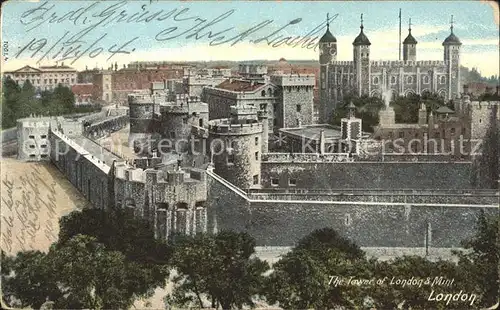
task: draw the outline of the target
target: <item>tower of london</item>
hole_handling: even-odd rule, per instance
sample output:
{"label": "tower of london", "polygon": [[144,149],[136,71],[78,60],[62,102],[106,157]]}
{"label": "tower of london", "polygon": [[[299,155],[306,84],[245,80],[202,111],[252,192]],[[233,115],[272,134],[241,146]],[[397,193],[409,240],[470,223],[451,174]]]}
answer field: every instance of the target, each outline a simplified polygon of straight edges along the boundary
{"label": "tower of london", "polygon": [[320,83],[319,88],[321,107],[321,116],[322,122],[327,123],[336,107],[343,101],[343,97],[349,94],[354,95],[382,96],[386,91],[390,91],[392,96],[405,96],[411,94],[436,93],[446,99],[451,99],[460,95],[460,52],[462,43],[453,31],[453,19],[451,22],[450,33],[443,42],[443,60],[417,60],[417,46],[418,42],[412,34],[411,21],[409,27],[407,36],[403,42],[403,60],[391,60],[375,61],[370,58],[370,49],[371,43],[364,29],[362,15],[361,17],[360,32],[353,42],[353,58],[350,62],[337,60],[337,40],[330,30],[329,24],[327,24],[327,30],[319,42]]}

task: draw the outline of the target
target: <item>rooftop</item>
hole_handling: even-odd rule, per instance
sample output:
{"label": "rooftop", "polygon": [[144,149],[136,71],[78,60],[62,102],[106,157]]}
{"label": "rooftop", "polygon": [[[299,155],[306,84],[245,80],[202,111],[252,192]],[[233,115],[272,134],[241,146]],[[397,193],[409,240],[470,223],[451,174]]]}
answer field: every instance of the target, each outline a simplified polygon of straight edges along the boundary
{"label": "rooftop", "polygon": [[87,83],[89,84],[75,84],[71,86],[71,88],[72,92],[76,95],[85,95],[92,94],[94,89],[94,85],[91,83]]}
{"label": "rooftop", "polygon": [[315,140],[319,140],[320,134],[323,129],[324,132],[325,140],[332,139],[340,139],[341,135],[340,130],[332,126],[325,124],[321,124],[319,125],[314,125],[305,127],[297,128],[286,128],[280,129],[281,132],[292,135],[302,138]]}
{"label": "rooftop", "polygon": [[232,91],[253,91],[265,84],[257,83],[252,81],[248,81],[233,79],[235,80],[228,79],[215,87],[217,88]]}

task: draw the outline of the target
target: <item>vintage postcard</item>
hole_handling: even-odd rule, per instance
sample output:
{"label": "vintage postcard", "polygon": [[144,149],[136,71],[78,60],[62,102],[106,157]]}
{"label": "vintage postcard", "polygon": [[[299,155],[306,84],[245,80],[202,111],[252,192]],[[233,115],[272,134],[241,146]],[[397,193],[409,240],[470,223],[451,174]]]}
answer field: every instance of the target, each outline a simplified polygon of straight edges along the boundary
{"label": "vintage postcard", "polygon": [[27,309],[499,309],[500,263],[500,150],[499,9],[495,1],[97,1],[21,0],[2,3],[1,16],[1,298],[2,308]]}

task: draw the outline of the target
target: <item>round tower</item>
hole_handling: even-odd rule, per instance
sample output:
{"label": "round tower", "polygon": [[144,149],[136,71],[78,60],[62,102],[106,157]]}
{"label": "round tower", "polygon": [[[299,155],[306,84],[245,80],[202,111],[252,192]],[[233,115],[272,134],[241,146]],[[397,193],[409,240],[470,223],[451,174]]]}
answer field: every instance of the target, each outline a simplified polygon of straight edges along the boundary
{"label": "round tower", "polygon": [[211,160],[215,167],[215,172],[229,182],[242,189],[254,188],[260,186],[261,170],[260,166],[261,162],[262,149],[263,127],[257,118],[257,112],[255,108],[232,107],[231,112],[232,118],[212,120],[209,123],[209,147],[211,151]]}
{"label": "round tower", "polygon": [[155,133],[157,126],[157,122],[154,116],[155,104],[154,96],[144,95],[129,95],[128,97],[130,124],[130,131],[128,141],[129,147],[133,148],[136,153],[144,153],[151,147],[153,135]]}
{"label": "round tower", "polygon": [[189,147],[189,141],[192,130],[192,126],[205,127],[208,120],[208,105],[200,101],[199,97],[177,95],[173,100],[160,105],[161,115],[161,125],[162,135],[169,143],[162,144],[162,151],[166,152],[175,150],[176,152],[181,153],[188,151]]}

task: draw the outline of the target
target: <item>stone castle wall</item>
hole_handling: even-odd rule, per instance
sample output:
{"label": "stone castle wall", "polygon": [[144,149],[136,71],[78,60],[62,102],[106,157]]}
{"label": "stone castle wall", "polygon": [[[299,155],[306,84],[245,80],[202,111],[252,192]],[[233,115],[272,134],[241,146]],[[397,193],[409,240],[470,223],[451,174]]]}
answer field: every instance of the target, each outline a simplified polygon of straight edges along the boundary
{"label": "stone castle wall", "polygon": [[[215,205],[209,218],[212,218],[211,227],[216,226],[217,230],[229,229],[248,232],[256,239],[258,246],[292,246],[300,239],[316,229],[331,227],[363,247],[461,247],[460,242],[474,234],[476,221],[482,209],[488,216],[498,213],[497,203],[499,198],[493,195],[478,202],[465,197],[461,204],[446,203],[438,193],[432,200],[436,203],[359,202],[319,201],[300,200],[297,196],[281,200],[250,198],[243,192],[239,191],[216,175],[209,173],[209,202]],[[459,201],[463,198],[457,197],[455,202]],[[399,199],[404,201],[404,194]]]}
{"label": "stone castle wall", "polygon": [[395,189],[465,189],[472,188],[472,164],[468,162],[347,162],[337,162],[333,163],[327,160],[323,161],[302,162],[296,160],[287,162],[270,162],[263,161],[261,167],[262,180],[261,184],[265,188],[272,188],[271,179],[278,179],[281,185],[288,186],[290,179],[296,179],[296,184],[292,187],[297,188],[333,189],[338,188]]}

